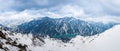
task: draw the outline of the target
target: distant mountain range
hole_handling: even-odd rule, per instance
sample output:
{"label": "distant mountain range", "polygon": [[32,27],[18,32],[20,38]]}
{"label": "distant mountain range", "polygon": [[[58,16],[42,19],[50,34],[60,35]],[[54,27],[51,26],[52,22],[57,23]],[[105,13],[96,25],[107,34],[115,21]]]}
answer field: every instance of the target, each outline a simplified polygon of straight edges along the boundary
{"label": "distant mountain range", "polygon": [[[96,48],[94,48],[94,47],[98,48],[96,49],[97,51],[101,50],[102,51],[107,50],[111,51],[113,50],[117,51],[115,50],[120,50],[119,46],[120,47],[119,43],[120,41],[118,38],[120,37],[119,32],[120,34],[120,25],[116,25],[118,26],[113,26],[115,27],[108,29],[110,30],[106,30],[103,34],[102,32],[101,35],[96,37],[96,36],[87,37],[79,36],[78,36],[74,38],[70,41],[68,43],[64,43],[58,40],[49,38],[45,38],[45,39],[41,37],[37,38],[39,37],[34,36],[31,34],[27,34],[15,33],[10,31],[6,31],[6,30],[0,28],[0,51],[58,51],[56,50],[61,51],[65,51],[63,50],[67,51],[71,50],[80,51],[91,51]],[[89,50],[86,50],[86,48],[89,48]],[[102,49],[101,48],[101,47],[106,47]],[[110,42],[108,43],[105,42]]]}
{"label": "distant mountain range", "polygon": [[24,23],[20,25],[18,25],[16,32],[19,32],[24,34],[27,33],[31,33],[35,35],[38,35],[43,37],[48,35],[49,36],[52,38],[55,38],[60,39],[64,41],[69,40],[77,35],[86,36],[90,36],[95,35],[101,33],[110,28],[114,26],[115,24],[116,23],[112,23],[104,24],[100,22],[96,23],[97,22],[88,22],[78,19],[72,17],[58,18],[43,17],[43,18],[36,19],[26,23]]}

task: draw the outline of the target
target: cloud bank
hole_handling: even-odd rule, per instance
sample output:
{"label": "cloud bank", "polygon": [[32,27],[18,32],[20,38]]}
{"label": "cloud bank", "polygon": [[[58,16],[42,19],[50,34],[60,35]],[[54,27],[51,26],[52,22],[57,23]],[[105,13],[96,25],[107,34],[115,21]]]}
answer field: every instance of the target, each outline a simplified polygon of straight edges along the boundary
{"label": "cloud bank", "polygon": [[63,0],[65,1],[61,0],[0,0],[0,24],[9,25],[16,24],[22,22],[26,22],[39,17],[43,17],[48,16],[53,18],[68,17],[72,17],[79,18],[83,17],[84,19],[82,20],[91,20],[91,18],[97,22],[104,21],[105,23],[108,22],[112,21],[117,22],[119,22],[120,18],[120,5],[119,0]]}
{"label": "cloud bank", "polygon": [[[65,1],[61,0],[0,0],[0,4],[1,2],[0,7],[1,12],[8,11],[8,10],[11,11],[11,10],[14,11],[12,10],[17,11],[21,11],[33,9],[37,10],[44,9],[53,10],[51,11],[56,12],[60,10],[62,6],[63,8],[66,7],[66,10],[63,11],[70,10],[72,10],[68,8],[65,6],[69,6],[68,5],[73,7],[77,9],[79,9],[77,11],[81,10],[82,8],[82,12],[83,10],[85,14],[96,15],[109,15],[120,16],[120,3],[119,5],[120,1],[118,0],[63,0]],[[76,7],[77,5],[77,8]],[[80,12],[81,14],[81,11]]]}

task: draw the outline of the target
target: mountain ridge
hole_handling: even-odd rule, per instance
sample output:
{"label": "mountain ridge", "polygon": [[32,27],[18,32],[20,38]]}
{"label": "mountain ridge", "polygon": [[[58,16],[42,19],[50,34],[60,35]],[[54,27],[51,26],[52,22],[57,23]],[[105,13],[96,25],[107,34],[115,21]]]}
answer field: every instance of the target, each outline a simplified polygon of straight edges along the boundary
{"label": "mountain ridge", "polygon": [[72,17],[58,18],[43,17],[43,18],[38,19],[30,21],[31,22],[24,23],[20,25],[18,25],[18,32],[25,34],[23,33],[29,33],[36,34],[42,36],[47,36],[47,35],[51,37],[51,38],[55,38],[63,40],[67,41],[65,40],[71,40],[69,39],[73,38],[78,35],[85,36],[90,36],[98,34],[105,31],[106,30],[110,28],[116,24],[114,23],[105,24],[101,23],[97,23],[91,22],[93,23],[82,21],[84,20],[77,19]]}

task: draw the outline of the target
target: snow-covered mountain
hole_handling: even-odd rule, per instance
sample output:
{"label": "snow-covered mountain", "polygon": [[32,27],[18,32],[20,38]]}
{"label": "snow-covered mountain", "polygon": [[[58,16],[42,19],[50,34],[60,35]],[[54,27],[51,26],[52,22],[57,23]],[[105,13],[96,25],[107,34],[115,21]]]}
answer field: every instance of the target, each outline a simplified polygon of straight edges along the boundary
{"label": "snow-covered mountain", "polygon": [[33,36],[31,35],[33,34],[26,34],[24,35],[19,33],[15,33],[8,31],[0,30],[0,51],[19,51],[17,50],[27,51],[31,50],[32,51],[118,51],[120,50],[119,46],[120,48],[120,39],[119,41],[120,35],[119,36],[120,30],[120,25],[118,25],[114,26],[115,27],[108,29],[110,30],[107,30],[99,35],[99,36],[97,35],[85,37],[81,36],[78,36],[74,38],[67,43],[65,43],[59,40],[48,38],[50,37],[43,39],[39,39]]}
{"label": "snow-covered mountain", "polygon": [[49,36],[52,38],[55,38],[60,39],[64,41],[69,40],[73,38],[78,35],[85,36],[90,36],[95,35],[101,33],[110,28],[114,26],[115,25],[117,24],[112,22],[107,24],[106,24],[99,22],[89,22],[91,21],[87,22],[76,18],[71,17],[59,18],[58,18],[42,17],[44,18],[39,18],[26,23],[24,23],[20,25],[18,25],[18,30],[16,31],[24,34],[25,33],[31,33],[35,35],[46,36],[48,35]]}
{"label": "snow-covered mountain", "polygon": [[120,34],[119,36],[120,30],[120,0],[0,0],[0,51],[120,51]]}

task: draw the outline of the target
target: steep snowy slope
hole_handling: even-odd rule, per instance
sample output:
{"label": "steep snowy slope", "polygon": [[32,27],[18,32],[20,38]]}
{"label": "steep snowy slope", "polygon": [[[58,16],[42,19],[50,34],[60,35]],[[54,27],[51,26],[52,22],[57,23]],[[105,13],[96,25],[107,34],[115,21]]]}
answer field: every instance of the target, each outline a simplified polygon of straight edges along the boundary
{"label": "steep snowy slope", "polygon": [[40,47],[36,47],[32,50],[35,51],[40,51],[38,50],[45,51],[120,51],[120,39],[119,41],[120,35],[119,36],[120,30],[120,25],[118,25],[106,31],[100,35],[98,37],[98,35],[90,37],[84,37],[78,36],[75,38],[70,41],[72,42],[66,43],[62,43],[59,41],[52,40],[48,39],[45,39],[46,44],[44,46]]}
{"label": "steep snowy slope", "polygon": [[120,34],[119,36],[120,30],[120,25],[117,25],[112,28],[104,32],[99,35],[89,36],[88,37],[78,36],[72,39],[70,42],[66,43],[63,42],[59,40],[48,38],[50,37],[43,39],[39,39],[35,37],[30,34],[26,35],[28,34],[25,35],[17,33],[13,33],[8,31],[3,31],[5,30],[0,31],[0,51],[16,51],[20,50],[25,51],[23,50],[30,51],[28,50],[35,51],[120,51],[120,44],[119,44],[120,42],[119,37],[120,39]]}
{"label": "steep snowy slope", "polygon": [[[94,46],[93,46],[95,50],[100,51],[120,51],[120,25],[118,25],[114,27],[101,34],[101,36],[99,36],[96,40],[92,42]],[[100,50],[97,50],[98,49]]]}
{"label": "steep snowy slope", "polygon": [[29,47],[34,46],[40,46],[45,43],[44,42],[42,39],[37,38],[33,36],[32,35],[32,34],[25,35],[18,33],[14,33],[9,31],[5,31],[0,29],[0,51],[28,51],[32,49],[29,49]]}

